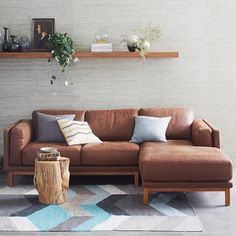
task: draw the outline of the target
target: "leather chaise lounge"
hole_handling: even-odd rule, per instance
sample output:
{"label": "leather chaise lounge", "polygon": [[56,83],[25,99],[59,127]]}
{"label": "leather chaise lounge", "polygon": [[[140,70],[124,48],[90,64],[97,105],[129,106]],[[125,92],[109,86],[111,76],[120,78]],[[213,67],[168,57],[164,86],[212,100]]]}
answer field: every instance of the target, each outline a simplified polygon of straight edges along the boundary
{"label": "leather chaise lounge", "polygon": [[[230,188],[232,188],[232,163],[228,157],[220,150],[220,143],[219,130],[213,128],[210,124],[203,120],[194,118],[192,110],[183,108],[145,108],[139,109],[97,110],[90,111],[70,110],[43,110],[33,111],[31,120],[21,120],[4,129],[4,167],[8,174],[8,186],[14,186],[14,175],[34,175],[34,161],[36,157],[36,151],[44,146],[53,146],[58,148],[62,155],[70,158],[70,171],[71,175],[130,175],[134,176],[134,183],[137,188],[140,174],[141,175],[143,190],[143,200],[144,204],[148,204],[148,197],[150,192],[177,191],[185,192],[204,191],[221,191],[225,192],[225,205],[230,205]],[[98,144],[90,144],[69,146],[65,143],[40,143],[36,141],[37,131],[36,113],[38,112],[52,115],[71,114],[75,114],[75,120],[86,120],[89,124],[94,134],[100,138],[103,142]],[[132,136],[135,124],[135,115],[159,117],[172,116],[166,132],[167,142],[145,142],[140,145],[128,142]]]}

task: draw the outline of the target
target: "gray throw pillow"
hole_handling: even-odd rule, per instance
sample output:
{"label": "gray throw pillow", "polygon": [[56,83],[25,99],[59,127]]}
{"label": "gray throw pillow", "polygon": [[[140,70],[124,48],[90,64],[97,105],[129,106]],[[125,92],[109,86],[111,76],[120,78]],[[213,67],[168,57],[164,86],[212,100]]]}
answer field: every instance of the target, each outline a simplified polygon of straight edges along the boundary
{"label": "gray throw pillow", "polygon": [[166,142],[166,131],[169,123],[171,119],[171,117],[160,117],[162,118],[143,116],[135,116],[135,126],[133,135],[130,141],[130,142],[137,143],[137,144],[142,143],[146,141],[157,141]]}
{"label": "gray throw pillow", "polygon": [[37,115],[37,141],[40,142],[65,142],[65,139],[58,125],[57,120],[60,119],[66,119],[73,120],[75,116],[75,114],[63,115],[54,116],[52,115],[48,115],[41,113],[38,112]]}

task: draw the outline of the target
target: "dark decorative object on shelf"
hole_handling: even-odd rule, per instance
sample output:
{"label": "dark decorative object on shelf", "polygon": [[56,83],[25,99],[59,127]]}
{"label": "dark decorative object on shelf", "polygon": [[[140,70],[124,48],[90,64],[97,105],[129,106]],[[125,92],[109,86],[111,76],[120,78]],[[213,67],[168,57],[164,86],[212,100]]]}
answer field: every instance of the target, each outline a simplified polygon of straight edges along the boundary
{"label": "dark decorative object on shelf", "polygon": [[16,37],[15,35],[11,35],[10,38],[11,36],[10,51],[12,52],[16,52],[21,51],[21,46],[19,42],[17,42]]}
{"label": "dark decorative object on shelf", "polygon": [[9,41],[9,29],[6,27],[4,27],[5,34],[4,35],[4,41],[2,47],[3,51],[9,52],[10,50],[11,45]]}
{"label": "dark decorative object on shelf", "polygon": [[15,35],[11,35],[10,38],[11,36],[11,42],[9,41],[9,29],[6,27],[4,27],[5,34],[4,35],[4,41],[2,47],[3,51],[8,52],[17,52],[21,51],[21,45],[18,41],[17,43],[16,37]]}

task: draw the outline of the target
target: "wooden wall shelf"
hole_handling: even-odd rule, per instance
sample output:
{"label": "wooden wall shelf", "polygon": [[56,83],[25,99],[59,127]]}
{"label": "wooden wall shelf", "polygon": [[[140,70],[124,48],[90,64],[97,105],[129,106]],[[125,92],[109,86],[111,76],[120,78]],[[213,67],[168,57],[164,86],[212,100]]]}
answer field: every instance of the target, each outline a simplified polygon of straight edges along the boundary
{"label": "wooden wall shelf", "polygon": [[[76,52],[75,55],[79,58],[140,58],[139,54],[135,52],[120,51],[117,51],[113,52]],[[37,58],[49,58],[51,53],[47,52],[0,52],[0,59],[5,58],[10,58],[14,59],[14,58],[18,59]],[[146,58],[177,58],[178,56],[178,52],[148,52],[146,56]]]}

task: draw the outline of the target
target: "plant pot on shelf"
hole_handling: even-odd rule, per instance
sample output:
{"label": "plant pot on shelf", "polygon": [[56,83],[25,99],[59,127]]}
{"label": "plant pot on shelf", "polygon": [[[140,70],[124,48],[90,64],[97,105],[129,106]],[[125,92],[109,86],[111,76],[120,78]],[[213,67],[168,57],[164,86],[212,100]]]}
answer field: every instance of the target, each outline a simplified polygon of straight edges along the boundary
{"label": "plant pot on shelf", "polygon": [[127,47],[130,53],[131,52],[135,52],[137,47],[135,46],[127,45]]}

